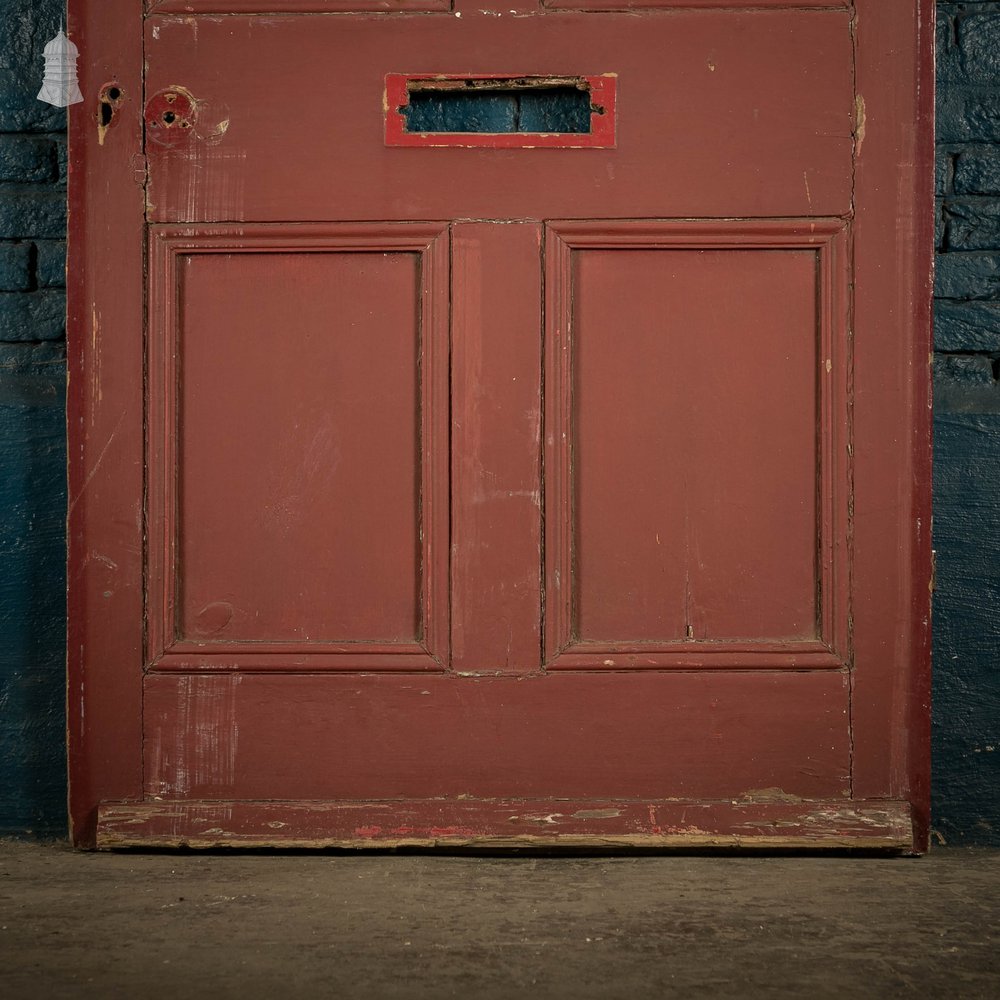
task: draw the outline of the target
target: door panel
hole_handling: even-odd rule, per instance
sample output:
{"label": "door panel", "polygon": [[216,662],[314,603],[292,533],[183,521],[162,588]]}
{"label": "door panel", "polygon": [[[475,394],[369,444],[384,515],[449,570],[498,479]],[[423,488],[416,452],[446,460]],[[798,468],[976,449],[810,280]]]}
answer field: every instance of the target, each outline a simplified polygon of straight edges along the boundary
{"label": "door panel", "polygon": [[733,666],[743,660],[762,667],[841,667],[847,660],[847,464],[847,330],[844,226],[838,219],[779,223],[556,223],[550,229],[548,256],[546,519],[548,656],[552,667]]}
{"label": "door panel", "polygon": [[[81,844],[576,844],[923,847],[926,843],[927,426],[926,314],[930,223],[927,143],[930,6],[791,0],[520,0],[494,12],[468,1],[296,0],[70,0],[81,31],[84,92],[120,91],[110,122],[73,116],[72,252],[81,276],[71,291],[70,712],[74,838]],[[446,88],[469,96],[448,108],[506,108],[505,132],[407,133],[412,94]],[[575,110],[565,133],[523,116],[560,91]]]}
{"label": "door panel", "polygon": [[579,254],[575,272],[574,456],[578,587],[577,638],[584,640],[813,639],[817,634],[816,391],[817,375],[815,255],[806,251],[676,250],[596,250]]}
{"label": "door panel", "polygon": [[150,522],[158,543],[149,546],[150,664],[160,669],[249,667],[263,669],[346,667],[440,669],[447,655],[448,470],[447,465],[448,231],[440,226],[393,226],[152,230],[149,414]]}
{"label": "door panel", "polygon": [[[552,9],[607,11],[684,8],[717,8],[738,9],[742,7],[761,9],[802,8],[817,7],[832,8],[849,6],[849,0],[542,0],[544,6]],[[207,4],[218,0],[201,0]]]}
{"label": "door panel", "polygon": [[192,641],[418,641],[420,631],[418,530],[419,460],[417,277],[414,254],[272,254],[192,255],[185,260],[179,353],[178,446],[178,639]]}
{"label": "door panel", "polygon": [[364,11],[383,12],[415,12],[450,11],[453,5],[451,0],[146,0],[149,13],[160,13],[175,12],[179,14],[259,13],[270,14],[277,12],[314,13],[358,12]]}

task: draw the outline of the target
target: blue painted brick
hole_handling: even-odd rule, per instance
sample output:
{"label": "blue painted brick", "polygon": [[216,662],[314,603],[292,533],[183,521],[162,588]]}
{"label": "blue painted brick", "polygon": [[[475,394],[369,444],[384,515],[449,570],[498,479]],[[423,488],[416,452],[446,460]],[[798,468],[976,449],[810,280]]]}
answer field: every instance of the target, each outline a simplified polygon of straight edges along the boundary
{"label": "blue painted brick", "polygon": [[37,282],[40,287],[65,288],[65,275],[66,245],[65,241],[36,241],[37,254],[36,269]]}
{"label": "blue painted brick", "polygon": [[956,13],[940,5],[937,10],[936,21],[936,75],[939,83],[951,81],[964,82],[964,75],[961,63],[961,56],[957,41],[957,22]]}
{"label": "blue painted brick", "polygon": [[942,253],[936,257],[935,292],[938,297],[951,299],[1000,299],[1000,254],[980,253]]}
{"label": "blue painted brick", "polygon": [[993,142],[1000,133],[1000,87],[952,87],[942,89],[937,99],[938,141],[949,143],[956,142]]}
{"label": "blue painted brick", "polygon": [[987,10],[983,12],[966,14],[957,20],[957,33],[962,73],[968,82],[995,86],[1000,78],[1000,11]]}
{"label": "blue painted brick", "polygon": [[6,342],[58,340],[64,338],[66,309],[65,292],[55,289],[46,289],[28,293],[6,292],[0,293],[0,341]]}
{"label": "blue painted brick", "polygon": [[940,351],[965,352],[978,351],[1000,353],[1000,301],[952,301],[939,299],[935,304],[934,332],[936,349]]}
{"label": "blue painted brick", "polygon": [[66,193],[56,187],[5,185],[0,188],[0,238],[65,238],[66,226]]}
{"label": "blue painted brick", "polygon": [[30,289],[32,281],[31,266],[31,243],[0,243],[0,291],[9,292],[24,291]]}
{"label": "blue painted brick", "polygon": [[964,149],[959,152],[955,161],[953,182],[955,193],[962,195],[1000,195],[1000,145],[984,145]]}
{"label": "blue painted brick", "polygon": [[935,161],[935,195],[944,196],[952,191],[953,181],[953,161],[955,157],[946,149],[937,149]]}
{"label": "blue painted brick", "polygon": [[946,214],[948,219],[948,246],[950,250],[989,250],[1000,249],[1000,202],[995,199],[978,199],[969,201],[949,201]]}
{"label": "blue painted brick", "polygon": [[57,175],[56,145],[51,137],[26,135],[0,135],[0,182],[47,182],[55,179]]}
{"label": "blue painted brick", "polygon": [[987,355],[953,355],[941,354],[935,360],[935,378],[942,382],[952,382],[973,388],[993,386],[995,382],[991,360]]}

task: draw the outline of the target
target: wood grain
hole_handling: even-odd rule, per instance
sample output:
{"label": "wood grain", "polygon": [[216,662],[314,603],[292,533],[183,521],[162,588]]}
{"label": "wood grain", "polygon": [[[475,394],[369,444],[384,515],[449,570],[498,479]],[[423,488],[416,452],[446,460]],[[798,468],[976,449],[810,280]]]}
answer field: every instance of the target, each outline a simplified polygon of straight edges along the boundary
{"label": "wood grain", "polygon": [[282,846],[288,848],[347,847],[354,848],[443,847],[500,848],[513,847],[686,849],[732,847],[769,850],[795,848],[852,848],[906,851],[911,839],[910,809],[906,802],[769,801],[707,802],[702,801],[538,800],[347,802],[269,802],[103,803],[100,808],[97,847],[107,849],[133,846],[198,848]]}

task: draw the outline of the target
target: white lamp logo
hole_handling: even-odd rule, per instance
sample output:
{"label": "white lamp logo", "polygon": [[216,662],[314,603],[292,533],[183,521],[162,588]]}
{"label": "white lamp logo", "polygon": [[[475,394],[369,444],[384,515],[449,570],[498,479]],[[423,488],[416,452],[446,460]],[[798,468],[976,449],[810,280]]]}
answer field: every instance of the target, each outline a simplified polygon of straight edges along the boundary
{"label": "white lamp logo", "polygon": [[76,63],[78,56],[78,48],[64,33],[61,25],[59,33],[44,46],[45,72],[42,86],[37,99],[58,107],[64,107],[84,101],[78,83]]}

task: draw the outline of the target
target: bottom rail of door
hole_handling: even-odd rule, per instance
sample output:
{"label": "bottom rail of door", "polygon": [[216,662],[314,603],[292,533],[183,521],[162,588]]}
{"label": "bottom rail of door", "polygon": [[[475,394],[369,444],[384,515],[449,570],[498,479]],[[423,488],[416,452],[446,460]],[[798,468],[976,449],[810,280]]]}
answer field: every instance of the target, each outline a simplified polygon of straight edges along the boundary
{"label": "bottom rail of door", "polygon": [[448,799],[357,801],[144,801],[104,802],[99,806],[96,844],[99,849],[184,847],[199,848],[429,848],[644,848],[871,849],[913,852],[915,844],[910,804],[896,800],[828,800],[644,801],[476,799]]}

